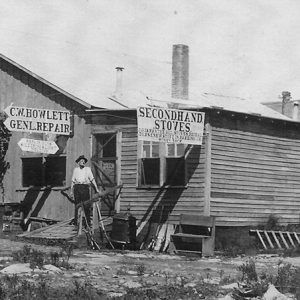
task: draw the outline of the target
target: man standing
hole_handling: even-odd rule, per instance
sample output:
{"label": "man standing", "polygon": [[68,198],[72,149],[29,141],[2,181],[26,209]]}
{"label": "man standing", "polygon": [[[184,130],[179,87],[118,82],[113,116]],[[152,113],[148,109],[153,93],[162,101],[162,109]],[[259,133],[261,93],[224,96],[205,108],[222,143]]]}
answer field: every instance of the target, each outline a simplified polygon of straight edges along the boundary
{"label": "man standing", "polygon": [[[98,188],[90,167],[84,166],[88,160],[84,155],[80,155],[75,162],[79,165],[73,171],[71,187],[71,194],[74,195],[75,205],[75,211],[74,222],[77,226],[78,218],[78,204],[82,203],[90,198],[90,185],[92,184],[98,194],[99,190]],[[87,222],[90,226],[90,211],[91,205],[86,203],[83,207]]]}

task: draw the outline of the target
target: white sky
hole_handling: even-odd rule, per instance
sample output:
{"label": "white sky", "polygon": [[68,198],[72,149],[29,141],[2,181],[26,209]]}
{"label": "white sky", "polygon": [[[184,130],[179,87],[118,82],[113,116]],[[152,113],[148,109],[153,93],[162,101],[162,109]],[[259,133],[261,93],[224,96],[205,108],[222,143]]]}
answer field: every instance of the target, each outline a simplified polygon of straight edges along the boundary
{"label": "white sky", "polygon": [[253,99],[253,101],[278,101],[282,90],[291,91],[293,99],[300,99],[300,1],[296,0],[247,0],[184,0],[180,1],[108,0],[0,0],[0,52],[65,90],[90,103],[101,101],[101,97],[112,93],[115,85],[115,66],[124,66],[124,85],[129,89],[149,93],[170,94],[172,45],[178,43],[187,44],[190,49],[190,97],[207,92]]}

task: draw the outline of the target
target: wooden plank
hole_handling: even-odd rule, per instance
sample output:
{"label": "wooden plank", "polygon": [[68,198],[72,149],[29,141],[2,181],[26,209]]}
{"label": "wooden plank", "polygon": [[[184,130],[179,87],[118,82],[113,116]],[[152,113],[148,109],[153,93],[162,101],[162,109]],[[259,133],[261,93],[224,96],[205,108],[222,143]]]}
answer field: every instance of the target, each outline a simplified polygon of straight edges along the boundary
{"label": "wooden plank", "polygon": [[212,178],[211,177],[211,170],[212,158],[211,154],[212,140],[212,130],[209,121],[206,121],[205,128],[205,159],[204,168],[205,172],[204,175],[205,179],[204,194],[204,212],[203,210],[204,215],[209,216],[210,216],[210,203]]}
{"label": "wooden plank", "polygon": [[[259,177],[248,176],[248,174],[243,174],[243,176],[238,175],[230,174],[224,172],[223,174],[217,173],[213,174],[213,179],[215,183],[220,182],[222,183],[222,179],[226,178],[227,181],[232,181],[243,184],[247,184],[247,180],[249,183],[249,185],[255,185],[264,184],[268,186],[271,186],[275,184],[282,186],[288,186],[296,188],[299,188],[300,186],[299,182],[295,181],[289,181],[289,179],[286,175],[285,179],[272,178],[272,177],[267,178],[261,177],[261,179],[259,182]],[[300,175],[299,178],[300,180]]]}
{"label": "wooden plank", "polygon": [[[245,210],[253,212],[258,211],[265,210],[266,213],[287,213],[294,214],[296,208],[300,209],[300,204],[299,202],[296,206],[291,204],[288,205],[284,203],[278,204],[272,203],[274,202],[270,202],[267,204],[259,204],[247,203],[249,204],[235,202],[237,203],[227,203],[226,205],[226,202],[222,203],[217,203],[217,204],[212,202],[211,209],[213,211],[217,211],[226,207],[229,212],[233,210],[240,211],[245,211]],[[266,205],[271,205],[272,207],[265,209]],[[295,218],[296,216],[298,214],[295,214]],[[277,208],[272,208],[275,207]]]}
{"label": "wooden plank", "polygon": [[293,191],[296,193],[300,193],[300,189],[292,190],[294,189],[288,188],[282,189],[277,188],[267,187],[262,190],[262,188],[261,187],[237,185],[236,186],[227,184],[214,184],[214,182],[213,181],[212,188],[213,191],[224,190],[227,192],[234,192],[234,191],[247,193],[254,194],[254,192],[261,194],[262,193],[266,193],[268,192],[275,196],[278,195],[288,195]]}
{"label": "wooden plank", "polygon": [[260,160],[249,157],[240,158],[236,157],[227,156],[227,157],[223,155],[217,156],[213,155],[213,161],[216,161],[216,163],[221,162],[226,162],[227,166],[229,164],[233,165],[238,164],[242,165],[247,164],[247,166],[254,168],[255,166],[259,166],[262,168],[267,167],[269,171],[270,169],[271,171],[271,167],[276,168],[282,171],[286,170],[290,170],[294,171],[299,174],[299,170],[300,164],[293,164],[291,161],[290,163],[286,161],[270,161]]}
{"label": "wooden plank", "polygon": [[176,248],[175,253],[195,253],[200,254],[203,252],[201,251],[184,250],[181,250],[177,249]]}
{"label": "wooden plank", "polygon": [[[257,153],[253,153],[250,151],[246,152],[245,150],[244,152],[238,151],[233,151],[233,148],[228,149],[228,150],[220,147],[220,149],[216,148],[212,149],[212,153],[213,157],[217,158],[220,157],[226,157],[230,158],[234,157],[238,160],[242,160],[247,158],[249,159],[253,159],[256,161],[264,163],[270,162],[269,163],[273,162],[279,165],[290,163],[292,164],[295,159],[297,159],[292,157],[291,158],[292,154],[289,155],[289,157],[279,157],[273,156],[270,154],[262,153],[259,157]],[[296,163],[297,167],[299,164],[297,161]]]}
{"label": "wooden plank", "polygon": [[295,247],[295,244],[290,234],[290,232],[286,232],[287,235],[292,246]]}
{"label": "wooden plank", "polygon": [[[118,158],[116,162],[116,183],[119,187],[120,186],[122,185],[121,178],[121,170],[122,166],[121,159],[122,153],[121,155],[122,147],[122,132],[120,131],[117,132],[116,141],[116,154]],[[117,197],[115,200],[115,209],[118,214],[120,212],[120,208],[121,196],[120,189],[119,188],[116,192]]]}
{"label": "wooden plank", "polygon": [[212,191],[211,193],[211,197],[214,198],[215,198],[212,202],[219,198],[220,199],[228,198],[233,199],[231,198],[246,199],[253,199],[266,200],[273,201],[275,196],[267,194],[263,195],[259,194],[255,195],[243,193],[231,192],[216,192]]}
{"label": "wooden plank", "polygon": [[272,133],[270,134],[263,134],[262,132],[258,133],[254,133],[249,131],[242,131],[237,129],[233,130],[229,130],[226,128],[218,128],[216,131],[216,127],[213,127],[213,131],[215,135],[221,138],[223,137],[234,136],[242,140],[250,141],[254,139],[262,142],[266,141],[269,143],[274,143],[275,141],[283,146],[289,144],[294,144],[292,143],[295,139],[295,143],[299,145],[300,141],[299,140],[299,135],[298,133],[298,138],[293,137],[281,136],[281,137],[277,135],[277,136]]}
{"label": "wooden plank", "polygon": [[298,139],[294,139],[285,137],[280,137],[272,135],[272,134],[268,135],[260,133],[261,134],[254,133],[247,131],[236,130],[232,131],[232,129],[229,133],[228,129],[224,128],[219,128],[213,127],[213,132],[216,137],[226,137],[234,135],[235,136],[239,139],[247,140],[252,141],[253,139],[264,142],[271,143],[275,141],[282,144],[282,145],[291,144],[293,145],[296,144],[300,146],[300,141],[298,135]]}
{"label": "wooden plank", "polygon": [[274,174],[272,171],[261,170],[261,173],[256,170],[249,170],[241,168],[234,168],[230,167],[224,168],[218,165],[217,168],[215,165],[212,169],[212,175],[213,177],[218,176],[226,176],[230,174],[234,176],[245,177],[247,176],[251,181],[252,178],[257,179],[262,178],[262,180],[266,180],[271,182],[276,180],[278,182],[289,183],[298,185],[299,184],[300,172],[299,174],[295,174],[295,178],[291,173],[288,177],[286,176],[284,177],[279,173]]}
{"label": "wooden plank", "polygon": [[283,249],[282,248],[277,237],[275,232],[273,231],[271,231],[271,233],[279,249]]}
{"label": "wooden plank", "polygon": [[[230,210],[232,211],[228,210],[225,211],[225,207],[224,206],[224,211],[218,210],[212,211],[213,215],[219,218],[219,217],[223,217],[227,216],[231,218],[235,218],[238,219],[243,218],[247,218],[247,216],[252,215],[252,210],[251,212],[246,210],[242,211],[236,211],[232,209]],[[253,212],[253,216],[252,216],[253,220],[257,218],[259,218],[265,221],[266,221],[267,217],[270,213],[266,212],[262,210]],[[291,219],[297,220],[297,215],[299,221],[299,216],[293,212],[291,213],[286,213],[283,211],[281,211],[281,218],[284,219],[286,218]],[[297,224],[297,221],[293,222]]]}
{"label": "wooden plank", "polygon": [[[212,166],[212,170],[213,174],[216,173],[222,172],[222,171],[226,174],[231,171],[236,172],[242,173],[241,175],[247,173],[245,174],[249,174],[249,176],[254,176],[260,173],[258,172],[262,172],[261,173],[271,177],[272,178],[282,178],[282,174],[281,170],[279,170],[275,173],[271,170],[253,168],[249,169],[244,168],[243,165],[238,166],[240,165],[226,164],[224,161],[224,164],[213,164]],[[290,175],[292,180],[292,172],[286,169],[285,171],[284,169],[285,174]],[[296,172],[296,176],[298,175]]]}
{"label": "wooden plank", "polygon": [[227,166],[232,166],[243,167],[245,166],[254,170],[257,169],[262,169],[266,168],[266,170],[274,170],[279,172],[283,172],[294,171],[296,174],[299,173],[299,169],[297,165],[290,163],[277,163],[273,161],[273,163],[269,162],[264,162],[260,161],[260,162],[246,158],[244,159],[240,159],[232,157],[223,157],[225,156],[215,157],[213,155],[213,161],[215,165],[218,165],[223,164]]}
{"label": "wooden plank", "polygon": [[274,246],[269,236],[267,231],[263,231],[266,238],[271,248],[274,249]]}
{"label": "wooden plank", "polygon": [[43,231],[46,230],[52,229],[55,228],[55,229],[66,225],[67,224],[68,224],[74,219],[68,219],[70,220],[63,221],[56,224],[55,224],[40,228],[30,232],[25,232],[17,236],[22,237],[26,237],[31,235],[32,234],[38,233]]}
{"label": "wooden plank", "polygon": [[298,243],[299,245],[300,243],[300,241],[297,233],[295,232],[294,231],[294,236]]}
{"label": "wooden plank", "polygon": [[177,233],[170,235],[173,237],[186,238],[199,239],[208,238],[211,236],[203,235],[190,234],[186,233]]}
{"label": "wooden plank", "polygon": [[[230,216],[219,214],[220,215],[216,215],[216,226],[258,226],[265,222],[266,218],[265,216],[253,217],[246,217]],[[295,224],[299,221],[299,217],[298,219],[294,218],[285,218],[287,219],[282,219],[281,223],[282,225]]]}
{"label": "wooden plank", "polygon": [[267,249],[267,247],[261,235],[260,234],[259,230],[256,230],[257,235],[259,238],[259,239],[263,246],[266,251]]}
{"label": "wooden plank", "polygon": [[[242,144],[240,149],[239,140],[235,140],[227,139],[224,145],[223,142],[224,141],[219,141],[213,140],[213,146],[212,150],[215,155],[226,155],[231,156],[235,154],[239,157],[244,157],[245,154],[253,156],[258,154],[260,151],[261,155],[258,159],[263,159],[267,160],[271,158],[276,161],[281,161],[284,159],[292,160],[296,154],[295,150],[279,150],[275,147],[268,144],[264,144],[260,146],[254,147],[252,143],[246,144]],[[224,146],[222,153],[222,144]],[[237,144],[235,144],[238,143],[238,147]]]}
{"label": "wooden plank", "polygon": [[251,195],[251,199],[249,196],[249,203],[245,204],[245,201],[243,197],[239,198],[237,196],[230,198],[212,198],[211,205],[213,207],[218,207],[226,205],[227,206],[231,206],[236,207],[236,205],[249,205],[253,206],[257,208],[262,208],[262,206],[271,204],[277,206],[277,205],[282,206],[290,207],[294,209],[299,206],[300,206],[300,202],[296,198],[292,201],[290,201],[287,204],[286,197],[280,197],[280,199],[276,198],[279,196],[274,197],[274,200],[266,201],[268,200],[262,200],[259,196],[256,200],[255,195]]}
{"label": "wooden plank", "polygon": [[205,226],[211,227],[213,226],[215,221],[213,217],[203,215],[187,214],[181,214],[180,217],[180,224],[186,225]]}
{"label": "wooden plank", "polygon": [[287,159],[287,161],[295,160],[296,158],[296,151],[289,151],[285,150],[277,151],[274,150],[278,148],[266,147],[267,146],[260,148],[261,147],[255,148],[251,147],[251,145],[245,147],[245,145],[240,148],[235,145],[234,144],[230,145],[230,141],[226,140],[228,144],[223,145],[223,143],[214,141],[213,147],[212,150],[215,156],[216,155],[221,155],[224,153],[229,156],[235,155],[242,157],[249,155],[253,156],[256,155],[256,156],[260,154],[260,159],[272,159],[275,161],[281,161],[285,159]]}
{"label": "wooden plank", "polygon": [[155,251],[159,251],[162,245],[163,240],[167,225],[168,224],[163,224],[160,229],[158,233],[158,235],[155,243],[154,248]]}
{"label": "wooden plank", "polygon": [[[242,163],[235,160],[232,161],[224,159],[225,160],[220,160],[214,159],[213,162],[212,166],[214,167],[218,165],[220,166],[233,167],[233,166],[236,168],[249,168],[253,170],[257,170],[264,169],[259,165],[254,163],[244,162]],[[271,165],[266,165],[263,167],[267,169],[266,170],[279,172],[288,174],[291,172],[296,171],[297,174],[297,171],[295,167],[294,169],[291,167],[283,169],[279,169],[279,168],[270,164]]]}
{"label": "wooden plank", "polygon": [[168,249],[170,242],[170,237],[173,233],[174,235],[175,228],[176,227],[172,225],[174,224],[167,224],[167,228],[166,237],[163,249],[162,248],[162,252],[164,252]]}
{"label": "wooden plank", "polygon": [[[270,213],[278,214],[293,215],[296,220],[298,215],[298,214],[295,213],[295,206],[293,209],[293,206],[286,207],[285,204],[277,205],[273,203],[258,205],[254,205],[256,206],[249,204],[248,206],[245,204],[239,204],[239,203],[227,205],[224,203],[225,204],[213,205],[212,203],[211,210],[213,212],[217,212],[222,211],[225,215],[225,213],[238,212],[242,213],[245,212],[253,214],[257,213],[260,214],[272,214]],[[266,205],[272,206],[270,208],[266,209]],[[277,208],[272,208],[272,207],[276,207]],[[299,204],[298,207],[299,209]]]}
{"label": "wooden plank", "polygon": [[235,148],[237,144],[239,145],[239,149],[241,149],[241,153],[251,153],[255,154],[255,151],[260,151],[262,156],[274,157],[274,160],[278,160],[283,159],[287,157],[287,153],[291,159],[293,155],[295,155],[298,149],[296,148],[292,150],[290,149],[278,149],[267,144],[262,146],[256,145],[258,146],[254,146],[253,143],[245,144],[240,144],[240,140],[233,141],[229,141],[229,139],[225,140],[227,141],[219,141],[213,140],[212,143],[212,149],[217,149],[223,145],[224,147],[224,152],[229,152],[234,151]]}
{"label": "wooden plank", "polygon": [[283,233],[281,232],[279,232],[279,234],[286,248],[289,249],[289,246],[284,237]]}

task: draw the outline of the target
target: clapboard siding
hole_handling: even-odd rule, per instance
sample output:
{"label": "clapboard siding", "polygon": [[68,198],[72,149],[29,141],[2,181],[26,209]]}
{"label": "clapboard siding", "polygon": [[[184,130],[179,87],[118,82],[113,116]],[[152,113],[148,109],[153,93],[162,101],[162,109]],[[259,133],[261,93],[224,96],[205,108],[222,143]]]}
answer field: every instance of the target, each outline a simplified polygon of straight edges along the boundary
{"label": "clapboard siding", "polygon": [[[38,108],[73,111],[74,115],[74,136],[68,138],[65,149],[66,163],[66,186],[70,186],[70,181],[76,158],[81,154],[89,155],[89,148],[85,145],[89,145],[90,128],[82,117],[77,116],[83,114],[85,107],[43,82],[1,58],[0,61],[0,111],[7,107],[12,103],[16,106],[21,106],[31,108]],[[34,138],[30,133],[12,132],[7,153],[5,159],[11,165],[3,178],[4,194],[0,197],[6,202],[23,202],[25,198],[29,206],[27,209],[33,208],[37,205],[33,215],[58,220],[63,220],[71,218],[74,213],[74,205],[61,194],[61,188],[41,189],[36,188],[32,189],[22,187],[22,157],[37,155],[30,153],[22,152],[17,143],[22,138]]]}
{"label": "clapboard siding", "polygon": [[164,208],[163,215],[164,218],[168,217],[170,222],[178,221],[180,213],[203,213],[204,170],[203,169],[205,153],[203,147],[195,146],[190,150],[186,163],[187,167],[188,185],[184,188],[167,188],[163,189],[155,188],[148,189],[138,188],[137,184],[138,164],[138,157],[137,153],[138,149],[137,130],[137,126],[121,128],[122,134],[121,159],[121,179],[123,186],[121,197],[121,211],[125,211],[130,206],[131,213],[140,221],[148,220],[150,218],[160,218],[162,207]]}
{"label": "clapboard siding", "polygon": [[274,123],[255,120],[241,122],[233,118],[214,122],[212,132],[211,201],[211,215],[217,216],[217,225],[226,225],[235,226],[264,224],[270,214],[279,215],[281,224],[299,223],[300,193],[300,162],[299,158],[300,148],[300,136],[297,131],[291,127],[287,128],[283,122],[279,125]]}

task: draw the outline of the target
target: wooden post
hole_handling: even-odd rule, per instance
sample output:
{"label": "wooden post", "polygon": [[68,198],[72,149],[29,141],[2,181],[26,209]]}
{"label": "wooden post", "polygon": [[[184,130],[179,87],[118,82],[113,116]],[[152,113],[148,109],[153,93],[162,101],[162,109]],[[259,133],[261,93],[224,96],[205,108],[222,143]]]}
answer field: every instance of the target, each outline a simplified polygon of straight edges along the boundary
{"label": "wooden post", "polygon": [[92,208],[92,214],[93,212],[92,221],[92,233],[94,234],[96,229],[100,228],[99,227],[99,221],[96,205],[96,203],[93,203]]}
{"label": "wooden post", "polygon": [[210,216],[210,207],[211,187],[211,148],[212,140],[211,142],[212,137],[212,133],[211,126],[209,122],[208,121],[205,125],[205,155],[204,174],[205,178],[204,179],[205,184],[204,189],[204,207],[203,212],[205,216]]}
{"label": "wooden post", "polygon": [[82,209],[80,206],[77,213],[78,225],[79,225],[78,228],[78,235],[81,235],[82,233],[83,223],[82,225],[83,221],[83,216]]}
{"label": "wooden post", "polygon": [[[117,158],[116,163],[116,183],[117,185],[121,185],[121,160],[122,136],[122,132],[118,131],[117,135],[116,136],[116,154]],[[118,214],[120,211],[120,204],[121,198],[120,194],[119,194],[115,202],[115,209]],[[115,192],[118,193],[118,191]]]}

